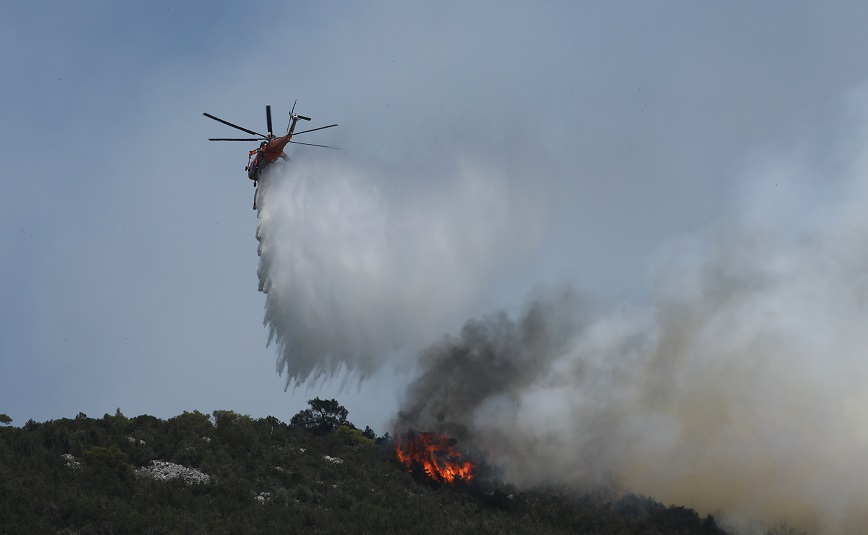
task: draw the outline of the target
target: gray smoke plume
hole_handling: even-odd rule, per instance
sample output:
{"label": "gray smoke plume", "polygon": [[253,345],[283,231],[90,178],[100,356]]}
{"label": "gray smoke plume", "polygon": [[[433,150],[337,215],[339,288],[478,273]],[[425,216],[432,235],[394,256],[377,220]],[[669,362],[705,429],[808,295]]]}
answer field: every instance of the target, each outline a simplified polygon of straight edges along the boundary
{"label": "gray smoke plume", "polygon": [[502,312],[467,322],[458,336],[449,336],[420,353],[421,375],[409,387],[394,429],[447,433],[481,453],[517,484],[557,483],[593,485],[614,480],[628,489],[710,512],[722,511],[771,523],[783,519],[804,529],[826,533],[861,533],[868,520],[868,247],[868,160],[863,154],[836,184],[846,193],[837,201],[802,214],[797,225],[783,227],[773,218],[764,222],[762,215],[779,213],[776,203],[794,183],[778,173],[773,196],[754,195],[746,221],[707,234],[683,238],[668,246],[658,262],[654,300],[649,306],[626,308],[596,305],[569,288],[537,292],[517,318]]}
{"label": "gray smoke plume", "polygon": [[[673,239],[655,258],[653,295],[647,304],[616,307],[566,287],[536,291],[519,314],[500,312],[466,323],[457,336],[447,336],[419,353],[420,375],[409,386],[394,428],[449,433],[503,470],[505,479],[522,486],[543,482],[585,486],[615,481],[632,491],[711,512],[723,511],[771,523],[783,519],[804,529],[826,533],[859,533],[868,519],[868,419],[868,209],[868,135],[852,142],[849,166],[836,161],[830,176],[810,177],[811,167],[798,159],[758,170],[740,215],[710,231]],[[457,328],[456,320],[471,317],[483,288],[499,270],[534,245],[543,227],[540,205],[516,184],[541,184],[529,168],[507,161],[495,166],[472,159],[445,159],[436,166],[410,165],[401,168],[342,160],[293,161],[290,174],[272,173],[261,184],[259,213],[260,287],[266,294],[265,323],[279,353],[277,366],[289,385],[350,371],[363,377],[394,356],[395,347],[420,347]]]}
{"label": "gray smoke plume", "polygon": [[396,425],[401,432],[412,429],[438,431],[460,440],[473,439],[479,411],[486,412],[486,406],[513,405],[519,401],[521,393],[538,381],[563,351],[581,326],[584,314],[577,293],[569,289],[558,292],[541,292],[531,301],[525,314],[516,321],[504,312],[495,313],[480,320],[468,320],[457,337],[448,336],[420,353],[420,364],[424,372],[408,386],[406,407],[399,413]]}
{"label": "gray smoke plume", "polygon": [[529,181],[520,176],[519,166],[510,161],[510,170],[459,156],[429,165],[408,166],[428,171],[410,173],[394,166],[339,159],[330,155],[328,159],[301,158],[266,175],[260,183],[258,223],[260,291],[266,293],[265,320],[270,339],[278,348],[277,370],[286,374],[287,387],[348,372],[362,378],[373,372],[401,346],[420,347],[471,314],[490,277],[517,255],[526,253],[536,240],[543,221],[538,201],[515,184]]}

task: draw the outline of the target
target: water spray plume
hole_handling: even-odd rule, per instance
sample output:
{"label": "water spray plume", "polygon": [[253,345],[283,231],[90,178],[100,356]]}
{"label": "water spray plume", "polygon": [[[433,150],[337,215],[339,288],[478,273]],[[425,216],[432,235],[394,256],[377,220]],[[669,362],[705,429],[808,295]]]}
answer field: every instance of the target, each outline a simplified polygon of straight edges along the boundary
{"label": "water spray plume", "polygon": [[541,217],[533,196],[512,188],[509,173],[464,161],[415,176],[407,176],[393,168],[331,158],[296,160],[282,172],[277,170],[262,179],[257,236],[259,240],[259,288],[266,294],[265,321],[270,339],[278,348],[277,370],[286,374],[287,386],[330,377],[347,371],[362,378],[376,371],[399,347],[418,347],[460,322],[474,308],[489,279],[512,258],[528,250],[535,240]]}

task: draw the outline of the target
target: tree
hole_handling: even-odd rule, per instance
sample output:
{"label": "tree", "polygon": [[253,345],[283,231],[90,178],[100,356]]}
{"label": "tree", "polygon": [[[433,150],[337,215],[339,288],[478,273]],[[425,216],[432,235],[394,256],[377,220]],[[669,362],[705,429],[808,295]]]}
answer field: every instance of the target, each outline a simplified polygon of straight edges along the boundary
{"label": "tree", "polygon": [[129,463],[129,459],[126,453],[122,452],[117,446],[113,445],[109,447],[94,446],[86,450],[82,454],[82,460],[87,464],[98,472],[105,473],[114,474],[122,480],[131,480],[134,476],[134,467]]}
{"label": "tree", "polygon": [[346,445],[375,445],[374,439],[371,439],[364,435],[362,431],[356,428],[343,425],[335,430],[334,434],[340,442]]}
{"label": "tree", "polygon": [[0,423],[7,425],[11,424],[12,420],[12,418],[8,416],[8,415],[4,413],[0,413]]}
{"label": "tree", "polygon": [[308,401],[310,408],[299,412],[292,418],[290,423],[294,427],[298,427],[311,432],[319,436],[324,435],[341,426],[355,427],[347,420],[348,410],[333,399],[329,400],[322,400],[318,397]]}

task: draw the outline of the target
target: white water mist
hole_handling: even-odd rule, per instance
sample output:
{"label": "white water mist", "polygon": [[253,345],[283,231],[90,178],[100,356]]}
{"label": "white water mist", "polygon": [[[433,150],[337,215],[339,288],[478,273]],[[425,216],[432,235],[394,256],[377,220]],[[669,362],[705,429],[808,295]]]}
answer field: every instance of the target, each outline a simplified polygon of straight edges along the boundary
{"label": "white water mist", "polygon": [[265,323],[278,350],[277,370],[286,374],[287,386],[339,374],[346,370],[361,378],[373,372],[398,348],[419,346],[471,314],[488,282],[505,263],[530,250],[542,225],[539,202],[517,188],[515,175],[467,159],[457,158],[452,162],[414,177],[393,167],[336,159],[297,160],[264,176],[259,194],[259,289],[266,294]]}

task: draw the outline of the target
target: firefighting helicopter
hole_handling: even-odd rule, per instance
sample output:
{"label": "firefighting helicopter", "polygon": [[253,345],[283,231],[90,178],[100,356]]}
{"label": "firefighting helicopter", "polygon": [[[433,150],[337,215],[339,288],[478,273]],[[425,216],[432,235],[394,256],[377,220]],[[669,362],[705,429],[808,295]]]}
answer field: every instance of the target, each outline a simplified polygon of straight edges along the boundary
{"label": "firefighting helicopter", "polygon": [[[259,141],[261,146],[249,152],[248,163],[245,169],[248,173],[248,177],[256,188],[265,169],[280,159],[286,161],[290,160],[283,151],[286,145],[290,143],[333,149],[338,147],[293,141],[291,137],[311,132],[338,126],[334,124],[297,132],[294,131],[296,125],[299,120],[311,121],[311,118],[293,113],[297,100],[289,113],[290,121],[285,135],[277,137],[273,134],[272,125],[271,106],[266,104],[266,115],[268,136],[239,126],[207,113],[203,113],[204,116],[252,135],[260,136],[256,138],[209,138],[209,141]],[[253,209],[256,210],[256,191],[254,197]]]}

